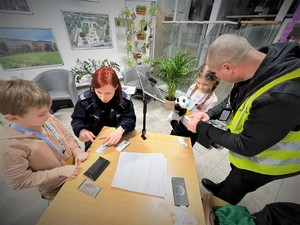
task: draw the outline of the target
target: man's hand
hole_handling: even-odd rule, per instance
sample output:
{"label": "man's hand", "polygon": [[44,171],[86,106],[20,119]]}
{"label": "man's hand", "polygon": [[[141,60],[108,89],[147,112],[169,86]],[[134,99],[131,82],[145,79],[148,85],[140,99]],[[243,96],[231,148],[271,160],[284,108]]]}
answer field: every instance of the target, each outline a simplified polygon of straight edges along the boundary
{"label": "man's hand", "polygon": [[124,133],[124,129],[120,126],[119,127],[106,137],[103,143],[105,144],[112,145],[116,145],[122,137],[123,133]]}
{"label": "man's hand", "polygon": [[94,142],[95,136],[91,131],[84,129],[82,129],[79,134],[79,140],[83,142],[87,142],[89,141]]}
{"label": "man's hand", "polygon": [[200,121],[207,121],[211,118],[205,113],[203,112],[199,112],[197,113],[192,115],[188,117],[187,118],[188,122],[187,127],[187,129],[194,133],[196,133],[197,122],[198,123]]}

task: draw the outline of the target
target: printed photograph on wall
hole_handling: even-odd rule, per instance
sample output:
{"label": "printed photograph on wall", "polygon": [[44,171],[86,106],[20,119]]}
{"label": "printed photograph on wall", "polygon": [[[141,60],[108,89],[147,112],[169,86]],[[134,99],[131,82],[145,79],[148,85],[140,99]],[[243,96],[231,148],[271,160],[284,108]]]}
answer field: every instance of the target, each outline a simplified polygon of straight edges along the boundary
{"label": "printed photograph on wall", "polygon": [[68,34],[72,49],[82,49],[105,48],[112,48],[112,39],[110,29],[109,20],[109,16],[104,14],[96,14],[76,12],[62,11],[61,10],[65,24]]}
{"label": "printed photograph on wall", "polygon": [[11,13],[31,14],[32,14],[32,11],[29,2],[26,0],[0,0],[0,12]]}
{"label": "printed photograph on wall", "polygon": [[45,66],[54,65],[64,65],[62,60],[57,46],[55,40],[54,35],[51,28],[0,28],[0,63],[4,70],[21,69],[25,68]]}

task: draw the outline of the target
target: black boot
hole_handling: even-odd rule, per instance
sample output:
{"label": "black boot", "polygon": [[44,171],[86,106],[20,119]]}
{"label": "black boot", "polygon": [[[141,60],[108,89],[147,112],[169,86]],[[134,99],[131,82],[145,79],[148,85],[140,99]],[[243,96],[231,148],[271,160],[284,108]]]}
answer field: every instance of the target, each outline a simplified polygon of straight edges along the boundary
{"label": "black boot", "polygon": [[215,195],[218,193],[220,188],[219,185],[210,180],[206,178],[204,178],[201,180],[201,184],[210,192]]}

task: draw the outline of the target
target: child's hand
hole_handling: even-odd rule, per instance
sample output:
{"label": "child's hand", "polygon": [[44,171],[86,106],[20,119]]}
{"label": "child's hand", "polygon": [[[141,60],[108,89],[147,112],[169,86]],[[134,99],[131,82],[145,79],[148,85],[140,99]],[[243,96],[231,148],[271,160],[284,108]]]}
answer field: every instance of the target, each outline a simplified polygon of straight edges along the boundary
{"label": "child's hand", "polygon": [[83,142],[85,142],[89,141],[94,142],[95,136],[91,131],[84,129],[82,129],[79,134],[79,140]]}
{"label": "child's hand", "polygon": [[69,165],[61,167],[58,168],[58,175],[61,176],[73,178],[76,178],[77,175],[80,174],[81,169],[80,168],[78,164],[74,164],[76,165]]}
{"label": "child's hand", "polygon": [[82,153],[78,153],[75,157],[75,161],[77,165],[78,163],[78,165],[82,162],[86,160],[88,157],[88,153],[86,152],[80,152]]}
{"label": "child's hand", "polygon": [[122,137],[123,133],[124,133],[124,129],[120,126],[109,135],[106,137],[103,143],[110,145],[116,145]]}

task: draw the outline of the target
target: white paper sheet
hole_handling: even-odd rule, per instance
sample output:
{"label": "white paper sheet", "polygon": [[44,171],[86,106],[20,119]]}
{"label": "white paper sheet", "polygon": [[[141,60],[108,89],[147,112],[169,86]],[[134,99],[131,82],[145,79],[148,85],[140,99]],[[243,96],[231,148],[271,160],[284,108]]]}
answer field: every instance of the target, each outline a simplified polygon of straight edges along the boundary
{"label": "white paper sheet", "polygon": [[119,161],[113,181],[112,186],[115,187],[137,192],[158,196],[163,197],[166,195],[167,177],[167,160],[165,159],[163,154],[157,153],[142,153],[122,152],[120,155]]}

